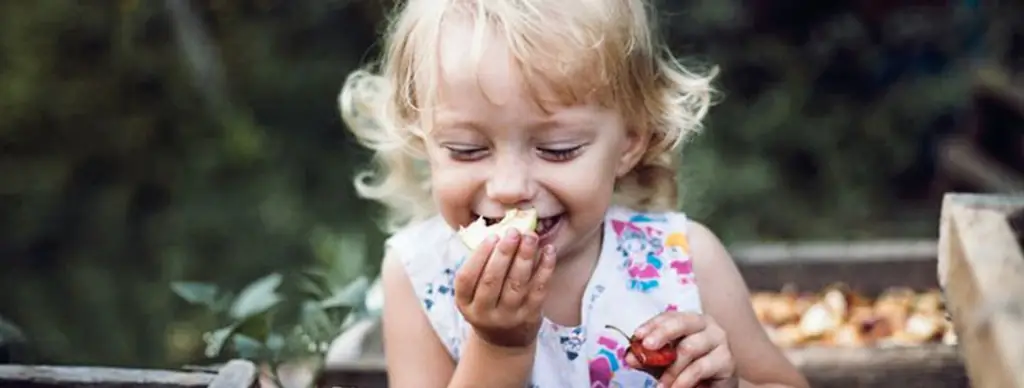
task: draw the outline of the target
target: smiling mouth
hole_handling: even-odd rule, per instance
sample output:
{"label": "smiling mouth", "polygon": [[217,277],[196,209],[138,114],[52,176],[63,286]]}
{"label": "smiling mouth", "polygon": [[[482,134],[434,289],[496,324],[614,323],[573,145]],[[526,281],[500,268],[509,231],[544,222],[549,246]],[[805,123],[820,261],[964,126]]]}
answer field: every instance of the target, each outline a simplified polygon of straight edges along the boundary
{"label": "smiling mouth", "polygon": [[[564,217],[565,213],[560,213],[553,216],[538,218],[536,228],[534,232],[540,237],[544,237],[546,234],[554,229]],[[502,218],[482,217],[483,218],[487,226],[491,226],[500,222]],[[473,218],[480,217],[479,215],[473,214]]]}

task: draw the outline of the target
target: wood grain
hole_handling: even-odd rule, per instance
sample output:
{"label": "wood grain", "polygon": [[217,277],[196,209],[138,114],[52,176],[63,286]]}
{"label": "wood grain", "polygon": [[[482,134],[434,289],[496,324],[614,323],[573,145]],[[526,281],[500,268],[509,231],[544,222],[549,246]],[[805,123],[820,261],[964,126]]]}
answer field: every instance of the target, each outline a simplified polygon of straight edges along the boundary
{"label": "wood grain", "polygon": [[207,387],[215,378],[215,374],[203,373],[194,373],[158,370],[110,368],[100,367],[45,366],[0,365],[0,387],[5,388],[73,388],[127,388],[131,387],[148,388],[196,388]]}
{"label": "wood grain", "polygon": [[960,343],[967,372],[974,387],[1024,387],[1024,287],[1024,257],[1018,244],[1016,235],[1006,217],[1024,208],[1024,196],[949,194],[944,199],[941,220],[939,262],[939,280],[945,290],[948,306]]}

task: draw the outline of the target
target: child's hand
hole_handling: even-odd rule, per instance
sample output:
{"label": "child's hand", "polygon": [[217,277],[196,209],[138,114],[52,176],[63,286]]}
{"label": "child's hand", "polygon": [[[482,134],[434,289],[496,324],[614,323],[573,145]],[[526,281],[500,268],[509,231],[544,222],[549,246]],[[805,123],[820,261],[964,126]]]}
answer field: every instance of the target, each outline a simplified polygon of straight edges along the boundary
{"label": "child's hand", "polygon": [[[635,332],[635,336],[643,340],[643,344],[646,349],[658,349],[669,343],[677,343],[676,349],[677,357],[675,362],[666,368],[660,379],[660,386],[666,388],[691,388],[696,387],[731,388],[738,387],[738,379],[734,376],[735,364],[728,345],[725,331],[709,316],[673,311],[669,311],[658,315],[640,326]],[[630,354],[625,358],[628,365],[638,369],[642,367],[637,358]]]}
{"label": "child's hand", "polygon": [[534,343],[541,321],[541,307],[546,295],[546,286],[554,267],[554,248],[548,245],[538,258],[538,238],[532,234],[523,235],[514,229],[499,240],[497,236],[492,236],[476,249],[456,274],[454,283],[456,304],[465,318],[474,328],[478,336],[489,343],[500,347],[525,347]]}

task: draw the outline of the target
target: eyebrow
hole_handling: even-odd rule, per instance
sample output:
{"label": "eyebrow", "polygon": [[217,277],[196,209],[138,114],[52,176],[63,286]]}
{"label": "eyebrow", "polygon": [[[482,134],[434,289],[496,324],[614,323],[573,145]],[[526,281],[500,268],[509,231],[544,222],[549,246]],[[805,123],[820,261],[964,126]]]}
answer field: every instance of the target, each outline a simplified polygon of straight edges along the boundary
{"label": "eyebrow", "polygon": [[539,122],[531,126],[531,130],[541,132],[547,132],[556,129],[581,130],[593,126],[596,122],[593,116],[571,112],[572,113],[550,116]]}
{"label": "eyebrow", "polygon": [[442,116],[438,115],[433,121],[434,130],[442,130],[467,129],[479,132],[482,132],[486,126],[476,120],[464,118],[455,118]]}

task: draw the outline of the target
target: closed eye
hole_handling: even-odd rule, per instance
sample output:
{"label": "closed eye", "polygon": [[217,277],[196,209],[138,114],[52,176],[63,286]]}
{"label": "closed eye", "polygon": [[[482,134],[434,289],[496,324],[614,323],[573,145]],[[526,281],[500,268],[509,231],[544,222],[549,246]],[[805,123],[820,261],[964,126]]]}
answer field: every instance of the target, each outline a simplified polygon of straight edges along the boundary
{"label": "closed eye", "polygon": [[537,148],[543,158],[553,161],[559,162],[571,160],[577,156],[583,150],[584,144],[566,148]]}
{"label": "closed eye", "polygon": [[444,147],[447,151],[451,159],[459,161],[472,161],[480,159],[487,155],[487,147],[480,147],[465,145],[445,145]]}

